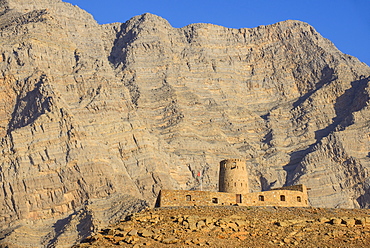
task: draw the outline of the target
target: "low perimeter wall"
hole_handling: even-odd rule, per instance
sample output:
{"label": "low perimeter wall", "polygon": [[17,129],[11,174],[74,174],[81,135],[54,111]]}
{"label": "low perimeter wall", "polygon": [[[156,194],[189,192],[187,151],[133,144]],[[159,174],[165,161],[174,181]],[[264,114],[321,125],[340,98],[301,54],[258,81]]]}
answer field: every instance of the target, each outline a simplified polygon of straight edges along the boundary
{"label": "low perimeter wall", "polygon": [[269,191],[257,192],[244,194],[240,194],[219,192],[195,191],[175,190],[162,190],[159,195],[157,201],[157,206],[161,207],[178,206],[225,206],[229,205],[248,206],[271,206],[294,207],[308,207],[308,196],[305,187],[295,187],[294,189],[286,190],[282,188]]}

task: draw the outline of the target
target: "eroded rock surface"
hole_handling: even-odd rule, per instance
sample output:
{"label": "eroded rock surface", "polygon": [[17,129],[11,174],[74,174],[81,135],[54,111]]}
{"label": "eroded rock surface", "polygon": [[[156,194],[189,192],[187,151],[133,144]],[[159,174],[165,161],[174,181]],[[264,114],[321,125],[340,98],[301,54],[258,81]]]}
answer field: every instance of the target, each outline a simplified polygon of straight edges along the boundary
{"label": "eroded rock surface", "polygon": [[[370,203],[368,172],[370,165],[369,83],[370,68],[353,57],[343,54],[305,22],[289,21],[248,29],[233,29],[207,24],[194,24],[178,29],[172,27],[165,19],[149,14],[135,17],[125,23],[98,25],[91,15],[75,6],[56,0],[0,0],[0,83],[0,152],[0,223],[1,237],[19,244],[69,244],[84,237],[100,226],[114,221],[123,215],[153,204],[160,189],[200,189],[200,181],[196,174],[202,170],[204,190],[217,190],[218,162],[226,158],[248,158],[251,190],[257,191],[301,182],[311,188],[310,195],[311,205],[326,207],[368,207]],[[30,229],[39,230],[37,235],[29,235],[27,243],[18,240]],[[63,234],[68,232],[75,236],[62,241]]]}
{"label": "eroded rock surface", "polygon": [[164,208],[148,210],[138,213],[116,224],[104,228],[74,247],[114,247],[118,246],[123,247],[237,247],[355,247],[367,247],[370,243],[370,221],[368,209],[340,209],[306,208],[251,207],[234,207],[204,207]]}

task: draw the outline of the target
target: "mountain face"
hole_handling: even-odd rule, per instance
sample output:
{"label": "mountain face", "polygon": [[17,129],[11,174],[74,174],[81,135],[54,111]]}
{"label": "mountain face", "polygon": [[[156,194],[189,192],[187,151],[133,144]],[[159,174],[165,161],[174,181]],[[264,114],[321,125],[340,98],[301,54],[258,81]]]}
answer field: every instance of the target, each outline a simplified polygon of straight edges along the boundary
{"label": "mountain face", "polygon": [[287,21],[255,28],[233,29],[207,24],[192,24],[180,29],[174,28],[165,20],[150,13],[135,17],[125,23],[98,25],[91,15],[73,5],[57,0],[0,0],[0,97],[0,238],[8,244],[54,246],[69,245],[94,231],[102,225],[116,221],[129,212],[152,206],[160,189],[200,189],[200,179],[196,176],[201,170],[203,190],[217,191],[219,161],[229,158],[246,158],[250,176],[250,188],[255,191],[301,183],[312,189],[309,193],[311,205],[321,207],[366,208],[370,207],[370,106],[370,68],[353,57],[343,54],[309,25],[298,21]]}

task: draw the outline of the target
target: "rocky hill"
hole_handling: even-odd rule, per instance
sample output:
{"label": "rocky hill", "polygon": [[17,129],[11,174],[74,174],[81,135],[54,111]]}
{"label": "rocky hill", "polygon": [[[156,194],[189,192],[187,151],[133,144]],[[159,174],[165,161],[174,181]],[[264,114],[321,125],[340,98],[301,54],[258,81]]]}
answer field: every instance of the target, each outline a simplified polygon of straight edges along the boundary
{"label": "rocky hill", "polygon": [[164,208],[145,211],[132,215],[116,224],[103,229],[96,234],[85,239],[73,248],[94,247],[143,247],[197,247],[201,246],[208,247],[310,247],[368,247],[370,243],[370,210],[355,210],[312,208],[247,207],[234,207],[202,207],[180,208]]}
{"label": "rocky hill", "polygon": [[0,0],[0,139],[0,240],[23,246],[70,244],[89,235],[100,227],[116,221],[131,212],[153,205],[159,189],[200,189],[200,181],[196,174],[201,171],[204,190],[217,190],[218,162],[227,158],[242,158],[248,160],[251,190],[257,191],[288,185],[302,183],[311,188],[309,196],[311,205],[321,207],[369,208],[370,204],[370,182],[368,175],[370,164],[370,86],[370,68],[353,57],[343,54],[329,41],[316,32],[310,25],[297,21],[287,21],[268,26],[246,29],[233,29],[207,24],[193,24],[179,29],[172,27],[166,20],[151,14],[137,16],[124,23],[98,25],[91,15],[73,5],[57,0]]}

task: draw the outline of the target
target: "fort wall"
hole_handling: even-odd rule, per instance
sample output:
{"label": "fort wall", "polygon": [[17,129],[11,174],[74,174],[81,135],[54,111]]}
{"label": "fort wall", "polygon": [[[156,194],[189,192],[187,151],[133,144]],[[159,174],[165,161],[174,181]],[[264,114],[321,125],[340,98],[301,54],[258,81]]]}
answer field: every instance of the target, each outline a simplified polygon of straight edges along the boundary
{"label": "fort wall", "polygon": [[273,188],[270,190],[287,190],[298,191],[305,192],[307,191],[307,187],[306,187],[303,185],[291,185],[293,186],[288,186],[277,188]]}
{"label": "fort wall", "polygon": [[295,190],[285,189],[285,187],[269,191],[257,192],[242,194],[235,193],[215,192],[196,191],[174,190],[162,190],[159,195],[158,202],[158,207],[183,206],[226,206],[230,205],[247,206],[270,206],[293,207],[308,207],[308,199],[306,187],[302,185],[298,185],[293,189],[301,189],[299,190]]}
{"label": "fort wall", "polygon": [[220,162],[219,185],[219,192],[199,191],[177,190],[162,190],[158,196],[156,206],[160,207],[181,206],[226,206],[230,205],[247,206],[270,206],[293,207],[308,207],[308,199],[307,188],[303,185],[296,185],[272,189],[268,191],[249,193],[248,178],[248,174],[245,160],[237,159],[228,159]]}

